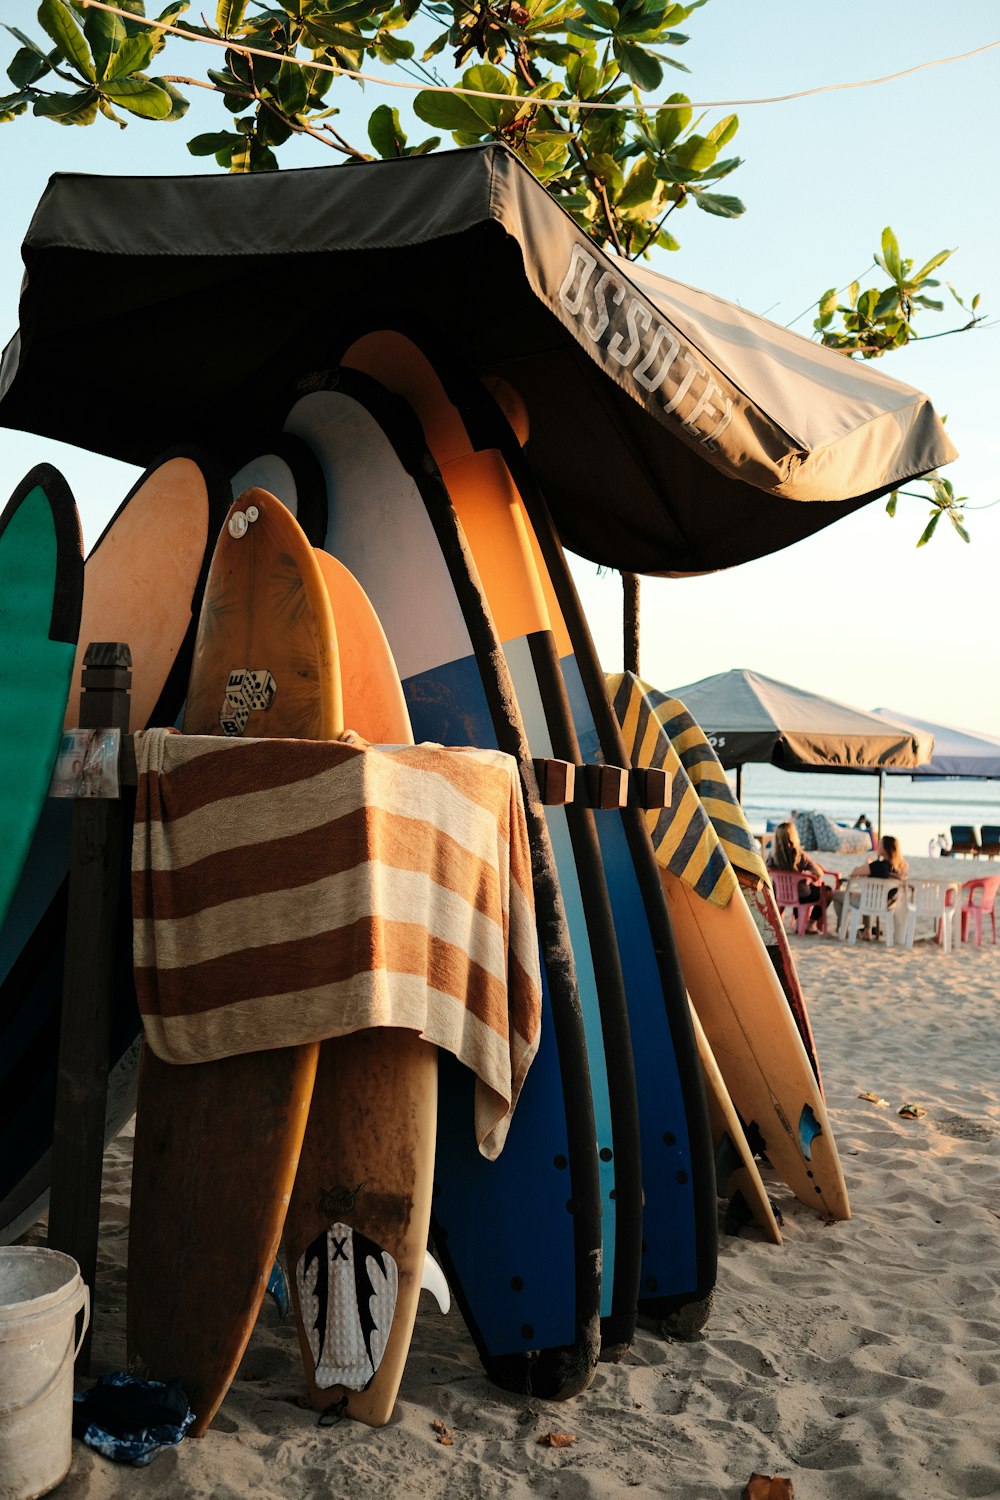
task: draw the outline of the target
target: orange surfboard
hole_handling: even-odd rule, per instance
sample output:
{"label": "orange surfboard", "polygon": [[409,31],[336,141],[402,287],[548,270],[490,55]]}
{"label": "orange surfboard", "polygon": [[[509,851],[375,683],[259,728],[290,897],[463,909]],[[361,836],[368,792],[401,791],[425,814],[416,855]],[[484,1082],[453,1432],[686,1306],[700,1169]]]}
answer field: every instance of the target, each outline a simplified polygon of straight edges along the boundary
{"label": "orange surfboard", "polygon": [[[428,1239],[436,1133],[437,1049],[411,1030],[375,1028],[323,1041],[306,1135],[285,1227],[285,1250],[290,1272],[290,1286],[311,1404],[319,1411],[332,1406],[370,1425],[383,1425],[391,1416],[408,1353],[417,1308]],[[351,572],[327,553],[316,552],[337,620],[345,725],[373,743],[413,743],[412,730],[395,662],[374,608]]]}

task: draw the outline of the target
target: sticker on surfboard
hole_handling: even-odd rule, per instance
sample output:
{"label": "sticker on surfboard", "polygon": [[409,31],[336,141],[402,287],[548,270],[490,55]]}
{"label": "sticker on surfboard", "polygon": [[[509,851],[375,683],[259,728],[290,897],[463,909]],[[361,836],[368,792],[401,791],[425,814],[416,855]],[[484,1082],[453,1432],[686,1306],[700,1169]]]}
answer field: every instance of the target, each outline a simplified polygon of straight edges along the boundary
{"label": "sticker on surfboard", "polygon": [[252,711],[267,712],[274,701],[277,689],[273,676],[266,670],[244,669],[233,670],[229,676],[219,722],[225,735],[231,737],[243,736]]}
{"label": "sticker on surfboard", "polygon": [[365,1235],[338,1221],[312,1242],[300,1258],[295,1273],[303,1323],[314,1365],[316,1386],[321,1390],[340,1385],[352,1390],[363,1390],[370,1382],[382,1361],[392,1324],[398,1292],[398,1267],[393,1257]]}

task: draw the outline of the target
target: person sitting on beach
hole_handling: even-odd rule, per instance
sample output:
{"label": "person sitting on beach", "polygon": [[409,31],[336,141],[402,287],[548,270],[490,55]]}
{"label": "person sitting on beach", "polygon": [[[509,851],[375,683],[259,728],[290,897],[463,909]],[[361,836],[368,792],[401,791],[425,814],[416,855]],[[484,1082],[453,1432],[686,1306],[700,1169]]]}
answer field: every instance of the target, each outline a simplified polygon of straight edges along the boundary
{"label": "person sitting on beach", "polygon": [[[869,860],[853,869],[848,878],[860,877],[865,878],[907,880],[909,873],[908,863],[903,856],[899,842],[894,836],[886,835],[879,840],[875,854]],[[846,888],[833,892],[833,898],[837,913],[839,927],[846,894]],[[869,918],[864,918],[863,923],[863,936],[871,936]],[[889,894],[888,905],[893,907],[898,896],[898,890],[894,889]]]}
{"label": "person sitting on beach", "polygon": [[[796,824],[792,821],[785,821],[779,824],[774,832],[774,840],[767,862],[769,868],[803,873],[804,878],[799,881],[798,892],[800,900],[804,902],[813,899],[819,901],[824,871],[822,867],[813,860],[802,849]],[[822,906],[816,904],[810,913],[808,932],[818,932]]]}

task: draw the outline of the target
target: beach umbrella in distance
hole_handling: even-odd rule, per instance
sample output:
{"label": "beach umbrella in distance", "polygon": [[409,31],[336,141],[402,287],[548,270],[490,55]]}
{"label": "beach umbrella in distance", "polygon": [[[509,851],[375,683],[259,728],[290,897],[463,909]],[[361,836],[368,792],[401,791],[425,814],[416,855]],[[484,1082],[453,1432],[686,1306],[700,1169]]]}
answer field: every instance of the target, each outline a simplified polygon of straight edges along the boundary
{"label": "beach umbrella in distance", "polygon": [[875,708],[872,713],[888,720],[909,725],[919,732],[933,735],[933,754],[928,761],[906,772],[915,779],[971,779],[1000,780],[1000,739],[980,732],[933,723],[909,714],[886,708]]}
{"label": "beach umbrella in distance", "polygon": [[744,669],[733,669],[665,692],[682,701],[703,730],[725,768],[737,771],[737,797],[741,796],[742,766],[747,763],[766,763],[788,771],[875,773],[879,775],[878,825],[881,833],[885,771],[889,768],[913,770],[930,759],[934,737],[914,727]]}
{"label": "beach umbrella in distance", "polygon": [[[274,173],[177,177],[54,175],[37,208],[21,250],[26,268],[16,330],[0,365],[0,422],[141,465],[181,437],[206,442],[235,462],[285,415],[291,383],[330,366],[359,330],[396,325],[456,344],[480,374],[503,378],[522,395],[529,421],[526,453],[563,543],[584,557],[631,573],[679,574],[729,567],[787,546],[956,456],[927,397],[867,364],[858,364],[713,295],[689,288],[598,249],[507,147],[490,145],[408,158]],[[81,381],[79,350],[107,348],[110,326],[133,340],[127,380],[111,364]]]}

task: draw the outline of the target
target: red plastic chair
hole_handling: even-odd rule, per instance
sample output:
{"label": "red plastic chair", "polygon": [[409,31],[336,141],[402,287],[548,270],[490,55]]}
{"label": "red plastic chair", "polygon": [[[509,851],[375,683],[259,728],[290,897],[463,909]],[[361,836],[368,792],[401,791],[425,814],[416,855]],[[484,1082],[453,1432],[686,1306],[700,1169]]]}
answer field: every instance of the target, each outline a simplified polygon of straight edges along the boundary
{"label": "red plastic chair", "polygon": [[774,892],[775,901],[782,916],[786,907],[792,909],[798,935],[804,935],[808,926],[814,906],[820,905],[820,931],[826,932],[826,912],[829,899],[829,888],[825,883],[819,885],[819,893],[804,900],[799,896],[799,883],[810,876],[801,872],[772,869],[768,871]]}
{"label": "red plastic chair", "polygon": [[961,931],[962,941],[966,941],[971,917],[976,928],[976,946],[982,946],[983,923],[984,915],[991,919],[994,945],[997,941],[996,901],[1000,885],[1000,876],[974,879],[964,883],[962,888]]}

